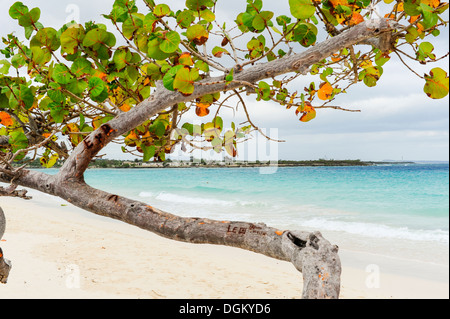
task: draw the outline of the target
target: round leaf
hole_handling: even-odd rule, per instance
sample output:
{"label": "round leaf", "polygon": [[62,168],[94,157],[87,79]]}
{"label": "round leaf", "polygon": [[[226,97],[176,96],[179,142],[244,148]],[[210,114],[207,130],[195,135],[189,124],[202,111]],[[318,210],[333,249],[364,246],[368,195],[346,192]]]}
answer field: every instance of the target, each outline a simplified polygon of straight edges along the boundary
{"label": "round leaf", "polygon": [[29,10],[27,6],[23,5],[23,3],[21,2],[16,2],[10,7],[9,11],[9,15],[14,19],[18,19],[24,15],[29,12]]}
{"label": "round leaf", "polygon": [[314,13],[315,11],[315,7],[313,3],[313,0],[289,0],[289,4],[291,13],[295,18],[300,19],[307,19],[311,17]]}
{"label": "round leaf", "polygon": [[426,83],[424,87],[424,92],[431,98],[435,99],[439,99],[443,98],[447,96],[449,92],[449,78],[446,72],[440,68],[433,68],[430,72],[430,74],[425,76]]}
{"label": "round leaf", "polygon": [[186,34],[188,39],[193,42],[197,45],[203,45],[208,39],[209,35],[207,31],[203,25],[195,24],[197,25],[190,26],[187,30]]}
{"label": "round leaf", "polygon": [[90,95],[93,97],[97,97],[98,96],[102,93],[105,88],[105,84],[100,78],[96,77],[93,77],[89,79],[89,83],[88,83],[90,91]]}
{"label": "round leaf", "polygon": [[73,78],[73,76],[71,74],[69,69],[63,64],[57,64],[54,69],[53,71],[53,75],[52,76],[55,81],[60,84],[68,84]]}
{"label": "round leaf", "polygon": [[178,32],[174,31],[169,31],[171,32],[166,33],[165,37],[160,46],[161,51],[162,51],[166,53],[172,53],[176,51],[177,50],[181,40],[179,35]]}

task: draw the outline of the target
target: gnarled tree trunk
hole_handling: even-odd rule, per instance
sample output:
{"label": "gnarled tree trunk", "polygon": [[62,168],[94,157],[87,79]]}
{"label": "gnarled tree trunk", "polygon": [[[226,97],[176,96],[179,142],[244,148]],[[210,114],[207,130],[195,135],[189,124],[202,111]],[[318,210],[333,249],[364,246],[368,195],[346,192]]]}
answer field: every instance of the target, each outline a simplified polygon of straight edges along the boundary
{"label": "gnarled tree trunk", "polygon": [[[1,283],[5,284],[7,281],[11,267],[11,265],[10,261],[4,258],[2,250],[0,246],[0,283]],[[0,206],[0,240],[1,240],[5,231],[6,221],[2,208]]]}
{"label": "gnarled tree trunk", "polygon": [[150,231],[168,238],[191,243],[203,243],[223,245],[241,248],[263,254],[270,257],[291,262],[303,275],[304,284],[303,293],[303,298],[338,298],[340,289],[340,281],[341,267],[337,246],[332,245],[318,232],[307,232],[286,230],[282,231],[268,226],[262,223],[253,223],[238,221],[219,221],[198,217],[186,218],[177,216],[157,209],[147,204],[93,188],[81,181],[69,181],[37,171],[23,171],[20,177],[20,185],[33,188],[49,194],[58,196],[79,207],[97,214],[117,219]]}

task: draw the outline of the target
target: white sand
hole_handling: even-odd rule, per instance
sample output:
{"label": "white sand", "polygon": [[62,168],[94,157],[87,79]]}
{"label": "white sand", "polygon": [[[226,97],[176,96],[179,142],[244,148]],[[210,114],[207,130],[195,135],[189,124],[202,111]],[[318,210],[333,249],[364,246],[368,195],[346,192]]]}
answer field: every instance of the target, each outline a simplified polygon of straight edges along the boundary
{"label": "white sand", "polygon": [[[3,239],[0,243],[5,255],[13,264],[8,283],[0,286],[0,299],[12,298],[234,298],[300,298],[302,286],[301,274],[290,264],[247,251],[223,246],[189,244],[166,239],[136,227],[120,222],[94,215],[45,195],[41,195],[30,201],[0,197],[0,204],[7,218],[7,228]],[[449,298],[448,267],[422,263],[413,264],[409,262],[342,250],[340,254],[343,266],[341,298]],[[413,276],[416,272],[425,276]],[[406,271],[412,267],[417,271]]]}

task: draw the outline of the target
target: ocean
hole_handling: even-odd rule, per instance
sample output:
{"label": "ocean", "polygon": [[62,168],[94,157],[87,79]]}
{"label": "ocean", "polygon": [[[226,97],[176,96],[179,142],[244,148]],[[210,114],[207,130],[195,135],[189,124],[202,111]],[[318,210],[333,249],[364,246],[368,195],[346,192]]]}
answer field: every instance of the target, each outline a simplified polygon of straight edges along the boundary
{"label": "ocean", "polygon": [[282,229],[319,230],[331,242],[345,249],[443,265],[449,264],[449,164],[398,164],[392,165],[337,167],[279,167],[270,175],[258,168],[187,168],[91,169],[86,172],[85,179],[91,185],[109,192],[142,201],[167,212],[188,217],[205,217],[213,219],[259,222]]}

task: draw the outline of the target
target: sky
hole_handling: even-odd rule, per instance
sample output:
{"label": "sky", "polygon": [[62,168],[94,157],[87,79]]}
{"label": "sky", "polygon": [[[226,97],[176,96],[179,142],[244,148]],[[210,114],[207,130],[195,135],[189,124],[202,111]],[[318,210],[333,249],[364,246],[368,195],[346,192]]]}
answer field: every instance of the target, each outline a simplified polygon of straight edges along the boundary
{"label": "sky", "polygon": [[[320,158],[333,159],[449,161],[449,97],[438,100],[429,99],[423,91],[424,81],[413,74],[392,55],[391,61],[385,65],[383,74],[376,87],[370,88],[361,83],[352,87],[347,94],[341,95],[332,103],[346,108],[362,110],[359,112],[346,112],[328,109],[319,110],[315,119],[306,123],[300,122],[293,109],[289,110],[273,102],[256,102],[254,98],[249,98],[246,102],[253,122],[273,138],[286,141],[282,143],[270,142],[257,135],[247,142],[239,145],[238,153],[240,159],[270,161],[279,159],[302,160],[311,160]],[[83,23],[87,21],[107,22],[100,14],[109,14],[114,0],[22,0],[30,9],[38,6],[41,10],[41,22],[46,26],[61,27],[65,22],[73,19]],[[246,0],[220,0],[216,13],[216,20],[221,24],[226,21],[229,27],[239,12],[245,11]],[[23,28],[17,25],[17,21],[10,18],[7,9],[16,1],[10,0],[1,0],[0,23],[1,37],[12,32],[23,38]],[[288,0],[269,1],[265,0],[263,9],[275,11],[275,15],[289,13]],[[437,56],[443,55],[449,51],[448,28],[442,32],[442,37],[434,43]],[[439,62],[426,65],[412,64],[417,72],[421,75],[437,65],[449,73],[448,58]],[[236,114],[228,108],[221,114],[225,121],[240,123],[246,120],[241,108]],[[105,150],[107,158],[127,159],[116,145],[110,145]],[[310,77],[299,77],[293,85],[298,86],[299,92],[312,81]],[[185,1],[179,0],[164,1],[174,10],[181,8]],[[209,154],[194,152],[194,155],[208,158]],[[184,156],[177,151],[172,157]],[[138,6],[144,8],[140,0],[137,0]],[[195,116],[185,119],[195,121]]]}

